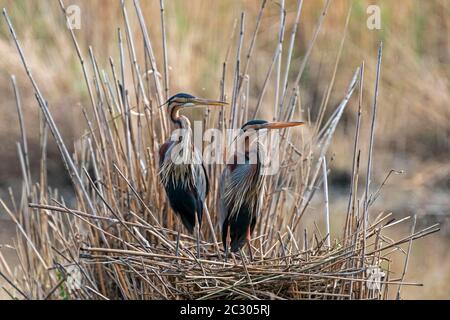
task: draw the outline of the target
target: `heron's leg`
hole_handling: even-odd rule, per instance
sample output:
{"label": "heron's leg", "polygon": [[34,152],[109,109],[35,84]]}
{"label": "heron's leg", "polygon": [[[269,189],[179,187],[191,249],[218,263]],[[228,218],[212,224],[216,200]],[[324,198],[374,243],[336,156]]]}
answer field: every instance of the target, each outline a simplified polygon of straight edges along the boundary
{"label": "heron's leg", "polygon": [[196,233],[197,251],[197,258],[200,258],[200,229],[199,220],[196,213],[195,218]]}
{"label": "heron's leg", "polygon": [[177,222],[177,232],[178,230],[177,234],[176,247],[176,255],[178,258],[179,254],[180,240],[180,223],[178,219]]}
{"label": "heron's leg", "polygon": [[253,254],[250,242],[251,241],[251,237],[250,226],[248,226],[247,230],[247,234],[246,236],[248,248],[249,249],[250,261],[253,262]]}
{"label": "heron's leg", "polygon": [[228,250],[228,245],[226,242],[224,245],[224,260],[225,264],[227,262]]}
{"label": "heron's leg", "polygon": [[200,228],[197,224],[197,255],[199,259],[200,257]]}
{"label": "heron's leg", "polygon": [[227,262],[228,256],[228,251],[231,245],[230,228],[229,224],[226,232],[227,232],[225,244],[225,262]]}

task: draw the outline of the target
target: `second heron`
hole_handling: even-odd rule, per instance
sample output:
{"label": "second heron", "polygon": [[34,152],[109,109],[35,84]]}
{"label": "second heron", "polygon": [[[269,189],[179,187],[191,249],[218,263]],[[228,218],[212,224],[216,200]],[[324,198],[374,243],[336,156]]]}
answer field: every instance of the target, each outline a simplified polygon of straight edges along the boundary
{"label": "second heron", "polygon": [[[224,170],[220,179],[217,206],[219,216],[223,242],[225,250],[225,256],[227,256],[229,246],[232,252],[236,252],[240,250],[246,242],[249,246],[249,250],[252,261],[253,260],[250,242],[251,235],[255,227],[260,210],[260,206],[264,192],[263,191],[264,178],[263,161],[265,154],[259,138],[261,132],[271,129],[278,129],[297,126],[304,124],[303,122],[270,122],[263,120],[251,120],[244,125],[241,129],[241,133],[235,140],[237,145],[243,147],[235,149],[243,151],[234,153]],[[252,133],[254,133],[252,142]]]}

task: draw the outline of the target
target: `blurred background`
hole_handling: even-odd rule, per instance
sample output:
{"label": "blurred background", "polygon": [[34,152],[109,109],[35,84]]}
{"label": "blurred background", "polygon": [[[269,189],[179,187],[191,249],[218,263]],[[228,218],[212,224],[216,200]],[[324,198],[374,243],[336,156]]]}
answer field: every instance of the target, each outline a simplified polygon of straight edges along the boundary
{"label": "blurred background", "polygon": [[[421,227],[437,222],[441,224],[441,232],[414,242],[406,280],[423,283],[424,287],[404,287],[403,298],[450,299],[450,112],[450,2],[445,0],[422,1],[418,0],[390,1],[386,0],[358,1],[332,1],[301,81],[301,107],[310,111],[313,121],[332,77],[341,40],[344,34],[347,13],[351,7],[350,19],[341,58],[337,67],[335,84],[330,96],[330,106],[336,106],[342,98],[355,68],[365,61],[365,85],[363,114],[361,171],[365,169],[378,43],[382,39],[384,46],[374,157],[374,174],[373,189],[378,188],[391,169],[404,170],[403,174],[390,176],[375,207],[381,211],[392,212],[396,218],[416,214]],[[231,55],[236,55],[236,34],[232,39],[233,27],[238,23],[242,10],[246,15],[243,53],[247,50],[261,4],[258,0],[245,1],[169,0],[165,7],[166,29],[171,94],[181,91],[212,98],[218,98],[223,63],[229,46]],[[57,0],[0,0],[0,7],[7,8],[22,44],[35,77],[49,102],[52,111],[68,145],[72,147],[85,129],[80,107],[89,103],[81,68]],[[0,138],[0,196],[10,203],[10,186],[15,198],[21,195],[21,174],[16,143],[21,138],[10,76],[16,75],[22,100],[34,178],[39,175],[39,110],[5,22],[0,20]],[[84,56],[88,57],[88,47],[92,46],[101,68],[109,69],[108,57],[118,60],[117,28],[124,25],[119,1],[94,0],[88,1],[65,0],[65,5],[78,5],[81,10],[81,29],[75,31]],[[351,158],[356,121],[357,103],[353,100],[338,128],[332,147],[331,180],[331,208],[337,222],[346,209],[352,162]],[[250,103],[256,103],[277,44],[280,20],[280,1],[269,1],[266,5],[249,69],[251,84],[249,95]],[[292,63],[293,70],[298,70],[313,35],[325,1],[304,0]],[[162,50],[160,9],[158,0],[141,0],[158,64],[162,71]],[[54,143],[50,139],[49,154],[49,179],[51,184],[70,198],[71,188]],[[0,208],[0,243],[13,243],[14,226]],[[377,5],[381,10],[381,29],[369,30],[366,23],[369,16],[366,10],[369,5]],[[296,16],[297,0],[286,0],[286,37],[289,37]],[[260,117],[271,117],[275,85],[269,85]],[[138,34],[138,26],[132,2],[126,2],[133,29]],[[137,55],[143,58],[143,49],[138,44]],[[407,233],[411,230],[392,230],[393,234]],[[232,79],[227,79],[226,87],[231,89]],[[283,53],[284,64],[288,48]]]}

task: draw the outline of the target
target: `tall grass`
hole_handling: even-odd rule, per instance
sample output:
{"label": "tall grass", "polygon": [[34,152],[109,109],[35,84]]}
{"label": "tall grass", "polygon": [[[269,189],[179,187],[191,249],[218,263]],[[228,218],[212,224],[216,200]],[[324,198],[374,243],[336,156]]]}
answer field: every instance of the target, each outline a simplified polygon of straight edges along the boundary
{"label": "tall grass", "polygon": [[[200,259],[196,256],[195,238],[182,232],[178,248],[175,227],[177,222],[170,210],[157,175],[157,149],[170,135],[171,127],[164,109],[158,108],[172,91],[168,61],[172,60],[165,43],[167,26],[161,28],[160,42],[164,52],[163,62],[158,64],[154,51],[155,43],[149,32],[139,1],[120,2],[124,28],[111,30],[119,60],[98,61],[94,48],[90,47],[87,54],[83,51],[74,32],[66,30],[80,65],[90,104],[82,109],[87,129],[77,142],[74,153],[70,154],[44,94],[35,78],[6,9],[3,14],[34,92],[42,117],[40,125],[41,165],[39,181],[31,182],[29,162],[26,155],[27,136],[24,130],[18,148],[23,177],[22,198],[18,201],[12,198],[13,208],[1,203],[17,227],[15,249],[20,263],[14,271],[0,255],[0,275],[9,283],[4,288],[12,298],[39,299],[209,299],[213,298],[276,299],[324,298],[339,299],[386,299],[392,287],[397,288],[399,297],[401,286],[421,284],[404,281],[410,250],[404,251],[403,244],[411,248],[412,241],[439,230],[437,224],[419,231],[414,228],[409,236],[395,240],[385,237],[385,230],[408,219],[396,221],[390,213],[378,212],[372,209],[377,194],[370,188],[373,148],[369,148],[366,190],[361,194],[357,188],[360,177],[361,131],[359,116],[354,145],[352,184],[345,227],[339,233],[329,234],[329,225],[324,231],[316,225],[313,230],[304,228],[302,222],[313,198],[327,183],[328,168],[326,164],[335,133],[355,91],[359,94],[359,115],[363,99],[365,68],[358,61],[336,108],[328,100],[336,78],[342,77],[337,71],[346,35],[344,31],[333,71],[315,121],[311,117],[311,109],[302,104],[299,93],[312,50],[325,22],[331,1],[325,2],[300,67],[291,62],[296,39],[295,34],[301,19],[303,1],[298,1],[296,22],[287,30],[285,7],[281,4],[277,26],[278,43],[268,63],[260,65],[265,79],[255,103],[248,99],[253,77],[248,66],[254,60],[259,61],[253,50],[257,44],[261,20],[267,7],[263,0],[250,38],[244,37],[248,21],[244,11],[240,14],[231,38],[222,66],[222,78],[216,85],[218,98],[230,101],[231,108],[216,112],[207,109],[202,117],[206,128],[237,129],[253,115],[260,116],[263,108],[273,110],[273,119],[281,121],[304,120],[309,124],[299,135],[287,130],[282,132],[280,173],[267,179],[264,202],[252,243],[255,260],[251,261],[243,254],[234,256],[231,261],[223,262],[220,244],[213,241],[218,229],[214,203],[217,196],[217,180],[222,168],[219,164],[208,168],[212,191],[207,203],[212,220],[203,226]],[[76,203],[72,206],[46,183],[48,132],[55,139],[76,197]],[[375,85],[369,145],[374,143],[377,105],[382,49],[379,45]],[[390,271],[390,255],[399,251],[405,253],[404,275],[397,279]],[[368,272],[373,267],[378,267],[386,273],[377,290],[370,290]],[[271,86],[275,99],[268,99],[265,93]],[[333,225],[333,218],[326,209],[327,220]],[[164,25],[166,11],[161,10],[161,21]],[[64,2],[60,1],[62,16],[65,12]],[[20,94],[14,82],[19,107]],[[138,47],[143,49],[142,56],[136,52]],[[80,287],[73,284],[80,278]]]}

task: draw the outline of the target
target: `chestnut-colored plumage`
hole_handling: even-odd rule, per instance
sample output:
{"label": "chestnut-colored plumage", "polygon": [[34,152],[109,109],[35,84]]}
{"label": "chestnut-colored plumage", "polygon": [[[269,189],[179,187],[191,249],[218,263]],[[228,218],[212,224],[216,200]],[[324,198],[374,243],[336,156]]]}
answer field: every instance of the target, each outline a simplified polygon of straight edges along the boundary
{"label": "chestnut-colored plumage", "polygon": [[226,166],[220,178],[217,206],[219,216],[222,235],[222,240],[226,254],[230,247],[232,253],[239,251],[246,243],[249,244],[250,254],[252,259],[252,254],[250,244],[250,240],[259,216],[264,193],[264,173],[262,164],[265,153],[263,147],[258,139],[250,143],[251,136],[248,136],[250,132],[266,129],[278,129],[302,125],[304,122],[268,122],[264,120],[251,120],[242,127],[242,134],[237,139],[237,143],[244,143],[243,154],[236,152]]}

